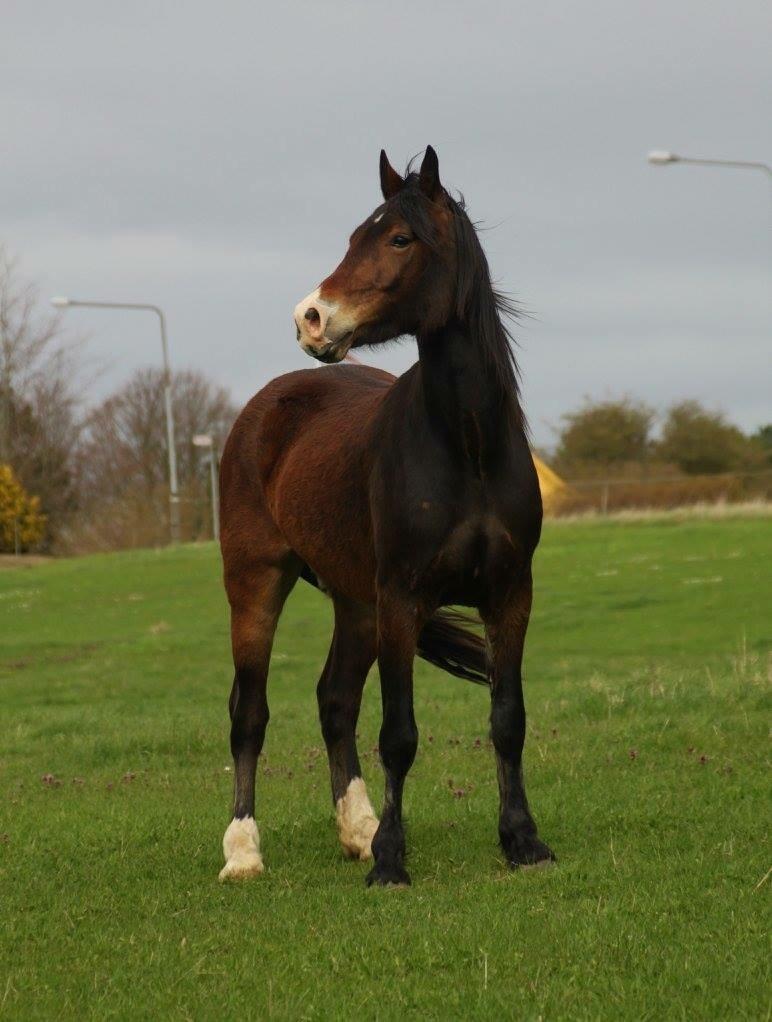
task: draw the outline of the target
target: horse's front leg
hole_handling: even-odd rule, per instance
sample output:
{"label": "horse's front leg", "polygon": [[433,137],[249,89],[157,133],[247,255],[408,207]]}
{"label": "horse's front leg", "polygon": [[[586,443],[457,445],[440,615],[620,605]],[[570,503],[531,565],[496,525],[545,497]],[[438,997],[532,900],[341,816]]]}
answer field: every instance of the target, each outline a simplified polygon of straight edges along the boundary
{"label": "horse's front leg", "polygon": [[415,603],[379,593],[378,606],[378,659],[382,699],[383,719],[379,739],[380,755],[385,775],[385,799],[379,826],[371,843],[375,863],[367,878],[367,885],[405,885],[411,882],[404,865],[405,839],[402,818],[402,797],[405,778],[414,760],[419,740],[413,705],[413,663],[420,626]]}
{"label": "horse's front leg", "polygon": [[377,644],[375,610],[335,596],[334,600],[335,610],[335,629],[329,656],[317,689],[320,719],[329,760],[333,802],[335,806],[339,837],[345,853],[348,857],[364,860],[371,858],[371,846],[378,822],[371,805],[361,771],[356,742],[356,728],[363,690],[369,670],[375,660]]}
{"label": "horse's front leg", "polygon": [[521,664],[532,599],[532,585],[530,571],[523,584],[505,606],[485,615],[486,631],[491,657],[491,735],[496,755],[500,798],[499,835],[502,848],[509,864],[514,867],[534,865],[552,860],[554,856],[548,846],[541,841],[527,801],[522,770],[522,755],[526,731],[526,717],[522,685]]}

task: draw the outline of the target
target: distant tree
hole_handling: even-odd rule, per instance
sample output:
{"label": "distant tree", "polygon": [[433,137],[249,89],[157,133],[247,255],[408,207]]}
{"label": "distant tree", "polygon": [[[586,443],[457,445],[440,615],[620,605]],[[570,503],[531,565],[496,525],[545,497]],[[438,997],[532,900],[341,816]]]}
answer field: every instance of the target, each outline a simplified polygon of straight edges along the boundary
{"label": "distant tree", "polygon": [[[168,483],[168,459],[162,370],[153,368],[136,370],[127,383],[93,410],[87,418],[84,444],[85,462],[84,471],[97,488],[105,481],[105,492],[118,492],[127,488],[139,488],[147,492]],[[201,454],[192,441],[195,434],[210,433],[221,446],[238,412],[227,390],[214,384],[198,371],[182,371],[172,374],[172,393],[178,473],[181,486],[207,474],[201,470]]]}
{"label": "distant tree", "polygon": [[649,452],[651,428],[656,414],[649,406],[628,396],[619,399],[594,402],[587,399],[581,408],[562,416],[563,427],[559,432],[556,461],[563,469],[590,464],[602,467],[645,461]]}
{"label": "distant tree", "polygon": [[[105,547],[149,545],[168,541],[168,460],[162,371],[155,369],[140,369],[121,388],[95,408],[87,418],[80,454],[80,481],[86,513],[73,544]],[[193,445],[194,434],[211,433],[220,451],[238,411],[225,388],[217,386],[197,371],[173,373],[172,388],[176,449],[185,538],[194,538],[208,529],[209,471],[200,450]]]}
{"label": "distant tree", "polygon": [[751,441],[766,464],[772,464],[772,423],[759,427],[751,436]]}
{"label": "distant tree", "polygon": [[74,381],[77,377],[74,346],[64,337],[59,319],[41,310],[37,291],[34,286],[21,280],[17,264],[0,245],[0,462],[9,464],[25,489],[38,496],[48,521],[47,544],[53,543],[77,504],[77,482],[75,472],[75,456],[80,428],[78,401]]}
{"label": "distant tree", "polygon": [[0,552],[18,552],[25,551],[39,544],[43,538],[45,531],[45,517],[41,512],[39,498],[29,495],[16,477],[10,465],[0,463]]}
{"label": "distant tree", "polygon": [[704,408],[697,400],[687,400],[674,405],[667,411],[658,448],[659,457],[676,465],[686,474],[712,474],[752,467],[759,459],[749,439],[720,412],[712,412]]}

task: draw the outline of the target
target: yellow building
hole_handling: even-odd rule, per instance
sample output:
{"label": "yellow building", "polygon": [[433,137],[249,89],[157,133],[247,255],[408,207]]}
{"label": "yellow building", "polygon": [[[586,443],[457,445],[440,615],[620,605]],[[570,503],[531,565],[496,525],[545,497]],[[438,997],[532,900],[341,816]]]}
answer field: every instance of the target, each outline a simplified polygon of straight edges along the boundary
{"label": "yellow building", "polygon": [[567,494],[568,487],[558,475],[538,457],[534,453],[533,458],[537,472],[545,515],[556,511],[563,496]]}

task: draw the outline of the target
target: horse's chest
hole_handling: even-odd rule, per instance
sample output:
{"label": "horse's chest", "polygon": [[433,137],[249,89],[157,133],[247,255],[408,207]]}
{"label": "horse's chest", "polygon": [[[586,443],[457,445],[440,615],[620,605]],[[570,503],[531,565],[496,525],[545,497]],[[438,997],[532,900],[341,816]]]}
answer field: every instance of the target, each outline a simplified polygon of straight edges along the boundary
{"label": "horse's chest", "polygon": [[397,580],[427,606],[455,603],[483,608],[505,598],[511,586],[519,584],[538,540],[541,509],[532,461],[526,447],[524,455],[503,460],[494,473],[488,466],[479,478],[469,471],[468,457],[457,464],[438,450],[378,467],[372,501],[375,549],[380,576]]}
{"label": "horse's chest", "polygon": [[526,556],[523,546],[493,514],[481,514],[449,528],[444,536],[436,538],[434,547],[427,545],[411,576],[412,587],[418,594],[422,593],[433,602],[480,606],[485,604],[508,587],[518,575]]}

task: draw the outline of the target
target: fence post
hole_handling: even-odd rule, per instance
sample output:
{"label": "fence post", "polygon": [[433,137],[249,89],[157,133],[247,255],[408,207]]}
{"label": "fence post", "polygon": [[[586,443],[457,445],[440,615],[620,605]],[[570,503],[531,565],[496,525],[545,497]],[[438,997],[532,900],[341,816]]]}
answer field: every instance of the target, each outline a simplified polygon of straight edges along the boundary
{"label": "fence post", "polygon": [[606,516],[608,512],[609,486],[608,481],[604,481],[602,490],[601,501],[601,513]]}

